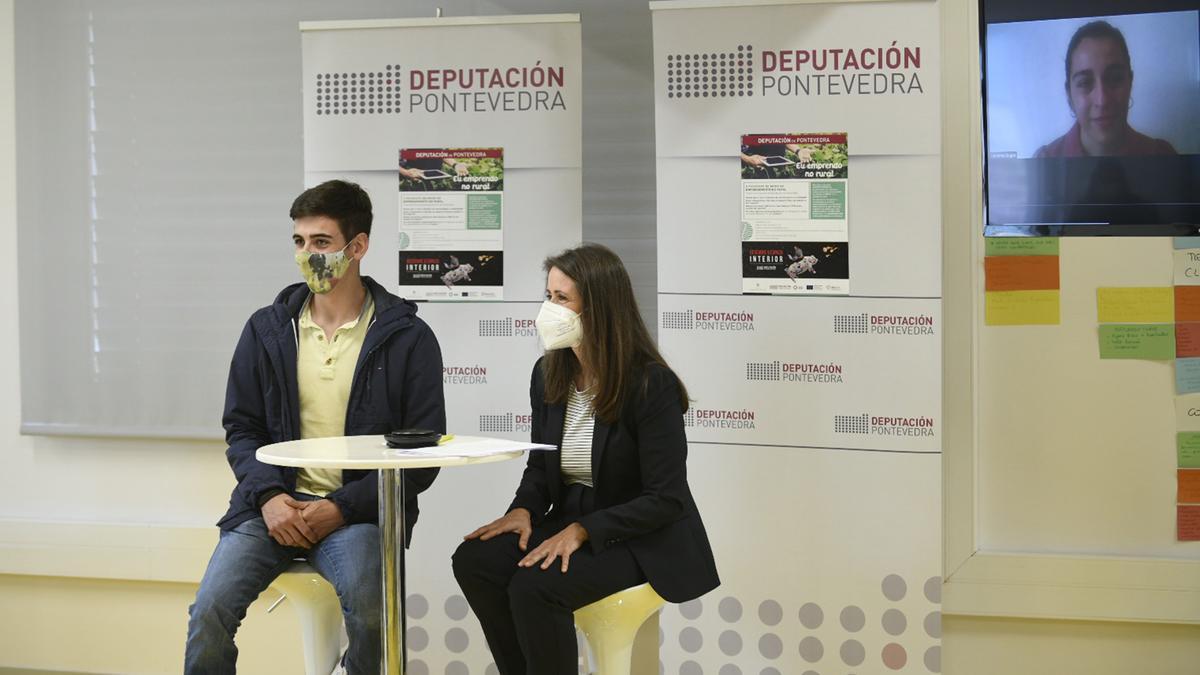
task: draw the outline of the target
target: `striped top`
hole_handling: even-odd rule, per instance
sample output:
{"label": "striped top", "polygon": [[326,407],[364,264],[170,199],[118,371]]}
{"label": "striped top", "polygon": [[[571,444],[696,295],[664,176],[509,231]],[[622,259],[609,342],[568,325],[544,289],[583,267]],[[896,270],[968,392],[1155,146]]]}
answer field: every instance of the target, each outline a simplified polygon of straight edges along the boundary
{"label": "striped top", "polygon": [[561,449],[561,473],[564,484],[580,483],[588,487],[594,487],[593,482],[591,461],[594,423],[593,396],[590,390],[580,392],[572,385],[567,400]]}

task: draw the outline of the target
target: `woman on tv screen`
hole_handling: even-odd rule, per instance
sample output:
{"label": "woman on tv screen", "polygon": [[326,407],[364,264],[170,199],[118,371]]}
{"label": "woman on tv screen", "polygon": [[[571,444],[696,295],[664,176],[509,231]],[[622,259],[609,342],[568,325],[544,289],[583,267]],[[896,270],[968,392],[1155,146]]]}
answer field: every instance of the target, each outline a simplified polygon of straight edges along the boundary
{"label": "woman on tv screen", "polygon": [[1065,91],[1075,123],[1064,135],[1038,149],[1034,157],[1128,156],[1133,155],[1175,155],[1176,151],[1169,142],[1141,134],[1128,124],[1128,113],[1134,102],[1131,94],[1134,74],[1125,38],[1119,30],[1106,21],[1093,21],[1080,27],[1073,35],[1068,45],[1065,60]]}

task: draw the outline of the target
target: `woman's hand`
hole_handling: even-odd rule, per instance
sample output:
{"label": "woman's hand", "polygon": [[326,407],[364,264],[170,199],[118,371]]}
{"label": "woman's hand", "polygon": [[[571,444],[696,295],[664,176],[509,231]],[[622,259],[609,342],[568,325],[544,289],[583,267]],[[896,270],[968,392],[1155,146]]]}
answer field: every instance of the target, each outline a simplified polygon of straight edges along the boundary
{"label": "woman's hand", "polygon": [[525,551],[532,531],[530,513],[527,509],[518,507],[500,518],[475,530],[464,537],[464,541],[478,538],[485,541],[504,533],[516,533],[520,536],[518,544],[521,551]]}
{"label": "woman's hand", "polygon": [[518,563],[520,567],[531,567],[542,561],[540,567],[543,571],[548,569],[555,559],[561,557],[561,573],[567,573],[571,554],[578,550],[589,537],[586,529],[577,523],[572,523],[555,535],[544,541]]}

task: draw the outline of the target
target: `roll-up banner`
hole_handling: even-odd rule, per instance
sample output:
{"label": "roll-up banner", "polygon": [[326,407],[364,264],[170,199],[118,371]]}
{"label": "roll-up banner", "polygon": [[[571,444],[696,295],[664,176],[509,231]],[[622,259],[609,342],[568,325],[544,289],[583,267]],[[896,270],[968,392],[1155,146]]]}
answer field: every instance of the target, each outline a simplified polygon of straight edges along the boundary
{"label": "roll-up banner", "polygon": [[372,173],[388,177],[389,194],[371,194],[376,210],[374,246],[371,269],[410,299],[538,301],[544,292],[540,261],[547,253],[578,242],[581,234],[581,69],[580,30],[577,14],[415,20],[302,23],[305,160],[307,177]]}
{"label": "roll-up banner", "polygon": [[532,323],[544,293],[543,258],[581,240],[581,49],[577,14],[302,23],[304,151],[307,185],[338,177],[359,182],[371,195],[376,215],[364,271],[405,298],[432,301],[420,304],[417,314],[432,325],[442,345],[450,431],[527,438],[529,370],[539,354]]}
{"label": "roll-up banner", "polygon": [[[403,297],[418,301],[418,315],[432,326],[441,347],[449,432],[528,440],[530,431],[529,376],[540,351],[533,322],[544,294],[543,258],[581,241],[581,52],[579,16],[568,14],[301,23],[305,182],[308,187],[333,178],[355,181],[367,190],[374,205],[374,223],[362,271]],[[409,669],[413,672],[494,672],[491,656],[450,572],[449,557],[464,534],[503,513],[519,480],[523,460],[443,471],[432,488],[421,496],[422,514],[408,559]]]}
{"label": "roll-up banner", "polygon": [[724,584],[713,599],[664,617],[665,672],[716,672],[731,663],[743,672],[940,672],[940,326],[941,318],[939,16],[935,2],[806,3],[775,1],[652,1],[655,77],[660,345],[694,398],[684,419],[693,457],[689,474],[712,538]]}
{"label": "roll-up banner", "polygon": [[727,442],[785,444],[904,451],[937,451],[940,408],[940,257],[938,12],[933,2],[716,4],[653,2],[659,245],[660,340],[682,366],[693,370],[698,401],[729,412],[759,398],[713,373],[733,366],[712,363],[709,336],[724,335],[726,354],[744,363],[736,379],[756,387],[770,379],[797,384],[787,399],[805,402],[801,413],[764,395],[753,425],[711,426]]}
{"label": "roll-up banner", "polygon": [[[934,2],[806,3],[653,2],[658,211],[660,292],[782,292],[782,288],[742,286],[747,278],[741,241],[776,241],[784,264],[777,279],[793,281],[783,270],[807,256],[816,256],[820,263],[793,268],[798,286],[843,263],[848,276],[830,291],[864,296],[931,297],[940,296],[940,86],[938,12]],[[828,224],[844,221],[849,233],[849,255],[825,265],[818,250],[836,238]],[[806,164],[832,171],[848,155],[848,175],[832,185],[833,176],[798,174]],[[803,254],[794,261],[796,239],[808,228]],[[749,147],[740,165],[733,153],[756,144],[765,147],[766,156]],[[776,197],[746,203],[747,190]],[[763,232],[783,229],[788,235],[767,240]],[[803,189],[804,202],[781,197]],[[806,227],[774,228],[787,220]],[[802,210],[810,203],[818,210],[811,215]],[[754,220],[765,221],[766,228],[753,228]],[[812,143],[786,142],[807,136]]]}

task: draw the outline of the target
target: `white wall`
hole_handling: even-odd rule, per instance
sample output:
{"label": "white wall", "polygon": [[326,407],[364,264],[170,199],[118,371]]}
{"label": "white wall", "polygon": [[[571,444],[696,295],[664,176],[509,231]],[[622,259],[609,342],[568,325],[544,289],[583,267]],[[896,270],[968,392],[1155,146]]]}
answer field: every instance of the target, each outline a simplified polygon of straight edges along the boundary
{"label": "white wall", "polygon": [[[0,446],[6,486],[0,493],[0,522],[16,519],[149,522],[206,524],[221,507],[231,480],[217,443],[163,443],[146,441],[36,438],[18,435],[20,415],[19,348],[16,330],[0,331],[0,350],[15,357],[6,377],[0,378]],[[178,663],[191,588],[178,585],[79,580],[4,575],[0,577],[0,665],[69,669],[99,668],[113,672],[165,672],[169,664]],[[17,239],[14,96],[14,32],[12,0],[0,0],[0,236],[12,243]],[[15,324],[18,316],[15,264],[0,266],[0,312]],[[143,670],[132,657],[140,654]]]}
{"label": "white wall", "polygon": [[[18,319],[16,266],[0,265],[0,315],[8,316],[14,328],[0,332],[0,352],[10,355],[10,364],[0,382],[0,460],[5,486],[0,492],[0,546],[11,541],[14,520],[81,521],[210,526],[224,508],[233,481],[219,444],[116,439],[49,438],[19,435],[20,416],[19,347],[15,326]],[[181,663],[187,608],[194,594],[194,585],[0,574],[0,666],[121,673],[158,673],[178,671]],[[16,221],[13,0],[0,0],[0,236],[12,256],[20,233]],[[247,672],[270,672],[267,657],[282,650],[281,667],[293,672],[302,668],[297,651],[277,649],[298,639],[297,623],[286,605],[267,618],[261,602],[252,609],[243,635]],[[64,540],[64,555],[79,556]],[[10,562],[21,553],[5,547]]]}
{"label": "white wall", "polygon": [[[6,291],[0,295],[0,313],[9,317],[14,329],[0,331],[0,349],[13,359],[0,383],[0,444],[7,481],[0,493],[0,518],[17,518],[145,522],[208,526],[223,508],[233,477],[224,465],[223,446],[213,443],[186,443],[136,440],[62,439],[18,436],[21,402],[17,362],[20,352],[15,326],[18,320],[16,264],[0,265],[0,283]],[[14,110],[13,1],[0,2],[0,156],[0,229],[10,255],[15,254],[15,242],[20,233],[16,220],[16,180]]]}
{"label": "white wall", "polygon": [[[1113,393],[1095,354],[1094,328],[1087,330],[1081,317],[1090,313],[1094,324],[1094,289],[1102,277],[1114,285],[1146,283],[1164,263],[1153,255],[1169,242],[1067,241],[1062,246],[1063,327],[982,329],[981,221],[978,72],[972,69],[977,51],[973,0],[942,1],[944,60],[944,122],[943,210],[946,347],[944,405],[946,419],[944,525],[948,584],[944,593],[943,664],[945,673],[1046,675],[1063,673],[1172,675],[1198,672],[1200,625],[1144,622],[1045,620],[1032,616],[1066,616],[1100,609],[1147,615],[1170,613],[1172,601],[1187,611],[1189,594],[1168,598],[1171,583],[1195,581],[1186,569],[1173,578],[1150,577],[1121,588],[1122,558],[1031,557],[1028,552],[1142,554],[1186,558],[1190,553],[1164,538],[1165,522],[1141,523],[1142,531],[1132,534],[1133,518],[1165,518],[1163,510],[1144,505],[1162,492],[1165,481],[1145,476],[1159,470],[1173,449],[1162,426],[1171,424],[1170,414],[1147,414],[1148,408],[1170,396],[1169,383],[1153,364],[1122,366],[1146,382],[1128,389],[1153,400],[1135,402],[1120,418],[1151,429],[1134,444],[1147,461],[1130,464],[1131,453],[1112,453],[1116,436],[1104,432],[1115,420],[1109,413],[1081,419],[1077,412]],[[1144,501],[1116,518],[1105,510],[1132,500]],[[1051,569],[1064,583],[1039,583],[1034,577]],[[974,345],[974,333],[981,329],[993,332]],[[1169,261],[1157,285],[1169,284]],[[1017,581],[1006,586],[993,581],[1003,575]],[[1157,585],[1165,589],[1156,599],[1147,591]],[[1121,267],[1105,264],[1120,255]],[[1098,575],[1089,561],[1107,569]],[[1092,505],[1091,516],[1078,507]]]}

